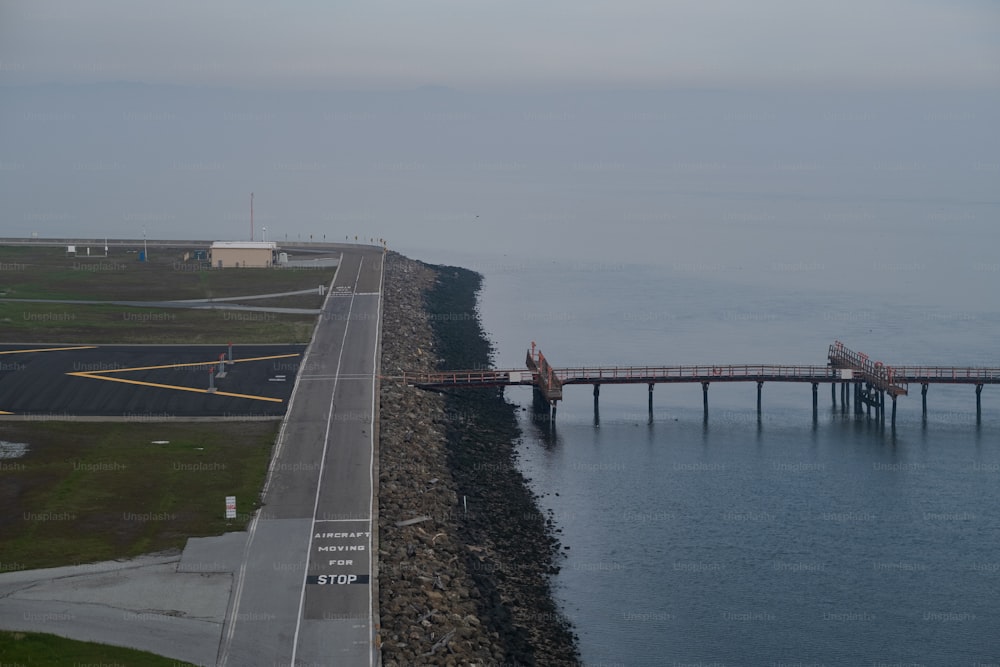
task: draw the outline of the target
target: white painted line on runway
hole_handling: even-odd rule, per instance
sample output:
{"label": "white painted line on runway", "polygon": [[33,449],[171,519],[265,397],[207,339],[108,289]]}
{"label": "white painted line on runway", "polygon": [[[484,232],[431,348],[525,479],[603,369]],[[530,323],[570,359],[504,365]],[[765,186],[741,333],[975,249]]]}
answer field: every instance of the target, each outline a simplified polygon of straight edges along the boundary
{"label": "white painted line on runway", "polygon": [[[334,405],[340,373],[342,358],[350,323],[350,315],[353,309],[354,299],[352,295],[348,311],[348,317],[345,323],[344,330],[335,373],[334,385],[328,410],[328,416],[321,459],[314,503],[313,519],[315,523],[322,487],[322,481],[329,444],[329,438],[334,412]],[[306,547],[306,558],[301,588],[300,599],[293,638],[292,654],[290,663],[294,667],[296,660],[298,641],[301,627],[308,576],[309,562],[311,558],[311,551],[313,536],[312,530],[310,530]],[[353,290],[356,291],[364,261],[364,257],[362,255]]]}
{"label": "white painted line on runway", "polygon": [[[218,658],[218,667],[225,667],[227,662],[238,616],[239,606],[246,579],[246,568],[261,512],[257,511],[251,519],[248,529],[248,537],[245,547],[241,565],[236,577],[232,608],[232,619],[220,647],[220,654]],[[284,444],[285,432],[297,392],[298,380],[297,376],[276,441],[275,451],[272,457],[262,490],[259,497],[263,500],[269,487]],[[315,331],[319,325],[318,321],[313,336],[302,356],[302,363],[304,367],[307,362],[315,339]],[[327,291],[327,300],[332,292],[332,289]],[[327,304],[326,299],[323,305],[324,310]],[[335,275],[331,285],[337,280]]]}
{"label": "white painted line on runway", "polygon": [[314,519],[314,523],[335,522],[370,522],[372,518],[360,519]]}
{"label": "white painted line on runway", "polygon": [[[375,485],[376,481],[374,477],[375,423],[378,378],[380,371],[380,366],[378,362],[380,350],[380,325],[384,271],[385,253],[382,254],[380,264],[380,278],[376,316],[376,343],[373,355],[372,376],[372,403],[370,427],[370,462],[369,466],[370,488],[370,514],[373,522],[377,520],[374,509]],[[377,660],[375,652],[380,650],[380,642],[376,642],[374,622],[373,599],[373,580],[378,569],[375,561],[379,556],[372,551],[372,538],[373,528],[370,523],[368,537],[369,567],[369,601],[368,606],[369,624],[369,667],[373,667]]]}

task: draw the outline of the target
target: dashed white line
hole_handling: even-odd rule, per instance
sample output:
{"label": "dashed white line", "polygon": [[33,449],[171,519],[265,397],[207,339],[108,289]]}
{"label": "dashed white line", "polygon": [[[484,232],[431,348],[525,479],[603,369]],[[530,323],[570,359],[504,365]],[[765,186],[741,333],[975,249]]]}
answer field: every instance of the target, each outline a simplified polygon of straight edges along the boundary
{"label": "dashed white line", "polygon": [[[339,380],[342,358],[350,322],[349,316],[345,323],[344,331],[335,372],[334,385],[329,406],[327,423],[324,436],[324,442],[320,465],[320,473],[317,481],[313,515],[314,523],[317,515],[322,486],[322,476],[329,446],[329,439],[331,427],[333,420],[336,392]],[[309,532],[306,548],[306,565],[303,569],[303,576],[293,641],[291,660],[291,665],[295,665],[308,577],[308,566],[311,555],[312,531]],[[356,291],[364,261],[363,255],[359,265],[354,287]],[[348,311],[348,317],[353,309],[354,299],[352,295]]]}
{"label": "dashed white line", "polygon": [[[250,551],[254,538],[261,513],[257,511],[252,518],[248,527],[248,536],[241,565],[236,578],[232,609],[232,618],[223,643],[220,649],[220,654],[218,660],[220,667],[225,667],[228,660],[229,652],[234,635],[240,602],[246,579],[246,570]],[[284,443],[286,429],[289,417],[292,413],[292,409],[297,392],[299,378],[297,376],[281,426],[277,437],[275,450],[260,495],[261,500],[265,497],[275,471]],[[313,346],[314,336],[302,356],[302,365],[306,364]],[[327,303],[325,300],[322,309],[326,308]]]}

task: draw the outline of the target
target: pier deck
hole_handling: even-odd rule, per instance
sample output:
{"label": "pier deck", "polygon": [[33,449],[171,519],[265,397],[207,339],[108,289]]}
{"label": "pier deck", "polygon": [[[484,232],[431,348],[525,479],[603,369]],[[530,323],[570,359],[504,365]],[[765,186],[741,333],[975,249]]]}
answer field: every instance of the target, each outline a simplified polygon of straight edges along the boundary
{"label": "pier deck", "polygon": [[404,372],[401,377],[385,378],[421,388],[442,390],[450,388],[528,386],[534,387],[536,404],[550,406],[550,417],[554,419],[556,403],[562,399],[564,385],[589,384],[594,386],[595,420],[600,384],[647,384],[649,388],[649,413],[652,420],[652,394],[654,385],[670,383],[697,383],[702,385],[705,417],[708,417],[708,388],[712,382],[757,382],[757,410],[761,410],[761,389],[765,382],[812,383],[814,418],[816,413],[818,384],[830,383],[833,402],[836,406],[836,384],[841,383],[841,405],[846,408],[853,394],[856,414],[861,414],[866,406],[869,417],[874,408],[876,420],[885,421],[885,396],[892,400],[892,423],[895,427],[896,399],[908,394],[908,384],[921,384],[924,415],[929,384],[972,384],[976,388],[977,420],[981,415],[981,392],[984,384],[1000,384],[1000,368],[940,366],[890,366],[870,359],[867,355],[853,351],[837,341],[829,347],[827,365],[730,364],[658,366],[605,366],[554,368],[533,343],[526,357],[526,369],[491,369],[453,370],[423,373]]}

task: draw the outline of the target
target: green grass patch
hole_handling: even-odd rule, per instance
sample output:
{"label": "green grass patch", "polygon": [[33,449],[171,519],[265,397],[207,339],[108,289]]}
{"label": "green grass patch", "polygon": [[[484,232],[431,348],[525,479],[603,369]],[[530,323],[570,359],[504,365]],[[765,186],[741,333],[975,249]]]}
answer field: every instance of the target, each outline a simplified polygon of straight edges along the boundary
{"label": "green grass patch", "polygon": [[316,320],[314,315],[272,313],[245,311],[139,308],[108,305],[82,305],[74,304],[9,302],[0,301],[0,341],[44,343],[84,342],[89,344],[170,343],[203,344],[226,343],[306,343],[311,339]]}
{"label": "green grass patch", "polygon": [[[233,530],[243,530],[257,505],[279,421],[194,423],[0,422],[0,440],[30,445],[24,457],[4,460],[0,482],[0,549],[6,569],[31,569],[100,561],[182,548],[188,537],[216,535]],[[237,520],[225,520],[226,495],[237,495]],[[155,440],[166,440],[169,444],[151,444]]]}
{"label": "green grass patch", "polygon": [[[63,248],[24,246],[0,246],[0,299],[96,300],[101,301],[162,301],[237,297],[289,292],[311,289],[315,293],[237,302],[252,306],[319,309],[323,302],[317,287],[330,285],[336,272],[334,268],[211,269],[185,258],[185,249],[157,249],[149,262],[139,262],[137,254],[118,249],[113,255],[91,255],[67,256]],[[155,343],[301,343],[310,341],[316,319],[314,315],[239,311],[148,308],[99,305],[0,301],[0,341],[46,343],[81,342],[100,344]]]}
{"label": "green grass patch", "polygon": [[149,262],[139,262],[137,254],[117,249],[106,258],[102,248],[91,248],[93,254],[88,257],[81,246],[79,256],[67,256],[63,248],[27,246],[0,246],[0,297],[17,298],[123,300],[170,300],[230,297],[311,289],[330,285],[335,272],[333,268],[211,269],[205,265],[184,259],[186,250],[166,248],[152,250]]}
{"label": "green grass patch", "polygon": [[88,642],[77,641],[43,633],[0,631],[0,665],[22,665],[26,667],[65,667],[71,665],[118,665],[122,667],[181,667],[183,663],[158,655],[138,650]]}

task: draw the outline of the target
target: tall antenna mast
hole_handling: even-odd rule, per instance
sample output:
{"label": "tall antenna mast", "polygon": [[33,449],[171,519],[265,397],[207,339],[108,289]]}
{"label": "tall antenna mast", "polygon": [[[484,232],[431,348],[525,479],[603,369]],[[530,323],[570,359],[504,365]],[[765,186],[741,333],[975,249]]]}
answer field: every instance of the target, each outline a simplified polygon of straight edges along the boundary
{"label": "tall antenna mast", "polygon": [[250,217],[251,241],[255,240],[254,239],[254,235],[253,212],[253,194],[251,191],[250,200]]}

